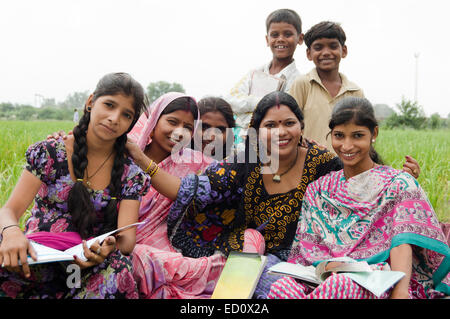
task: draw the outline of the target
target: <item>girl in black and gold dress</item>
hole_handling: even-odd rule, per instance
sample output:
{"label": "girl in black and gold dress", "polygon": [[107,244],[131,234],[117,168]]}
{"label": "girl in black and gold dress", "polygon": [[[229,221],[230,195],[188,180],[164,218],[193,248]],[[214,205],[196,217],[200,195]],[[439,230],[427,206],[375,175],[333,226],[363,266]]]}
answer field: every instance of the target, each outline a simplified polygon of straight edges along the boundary
{"label": "girl in black and gold dress", "polygon": [[[265,96],[258,105],[254,113],[246,143],[246,154],[236,154],[220,163],[210,165],[202,176],[189,175],[182,180],[177,196],[169,215],[168,226],[172,244],[186,256],[197,257],[210,255],[220,250],[225,255],[234,250],[243,251],[244,231],[249,228],[256,229],[263,235],[267,253],[273,254],[284,260],[286,259],[294,236],[301,207],[302,198],[308,184],[331,171],[342,169],[341,162],[330,152],[320,149],[317,145],[302,142],[303,116],[295,100],[288,94],[281,92],[274,92]],[[262,164],[263,154],[274,155],[270,148],[277,144],[278,169],[272,171],[268,164]]]}

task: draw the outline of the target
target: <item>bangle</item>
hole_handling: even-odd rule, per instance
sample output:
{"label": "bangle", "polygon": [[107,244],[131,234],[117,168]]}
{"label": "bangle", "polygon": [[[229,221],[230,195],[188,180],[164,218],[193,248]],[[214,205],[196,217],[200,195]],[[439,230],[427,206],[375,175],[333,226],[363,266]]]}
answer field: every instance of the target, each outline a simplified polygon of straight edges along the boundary
{"label": "bangle", "polygon": [[150,159],[150,162],[148,166],[144,171],[146,173],[148,173],[150,168],[153,163],[153,160]]}
{"label": "bangle", "polygon": [[20,230],[20,226],[17,224],[11,224],[13,225],[9,225],[4,227],[3,228],[0,234],[0,241],[3,237],[3,232],[8,228],[13,227],[17,226],[15,227],[19,227]]}
{"label": "bangle", "polygon": [[159,168],[159,167],[156,163],[155,165],[156,167],[149,173],[150,177],[152,177],[158,172]]}

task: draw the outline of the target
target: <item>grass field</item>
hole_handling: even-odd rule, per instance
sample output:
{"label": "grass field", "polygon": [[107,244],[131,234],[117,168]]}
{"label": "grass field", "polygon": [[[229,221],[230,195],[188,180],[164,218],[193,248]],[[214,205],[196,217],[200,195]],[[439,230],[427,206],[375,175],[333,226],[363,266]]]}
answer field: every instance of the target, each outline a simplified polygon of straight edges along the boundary
{"label": "grass field", "polygon": [[[48,134],[56,131],[63,130],[67,131],[73,129],[74,123],[69,121],[0,121],[0,207],[4,205],[13,189],[23,169],[25,162],[25,152],[30,145],[38,141],[45,139]],[[28,216],[25,213],[25,218]]]}
{"label": "grass field", "polygon": [[[417,159],[421,167],[421,174],[418,180],[426,192],[437,214],[440,221],[450,222],[450,130],[430,131],[398,130],[389,130],[381,129],[380,135],[377,140],[376,145],[377,150],[387,164],[395,168],[401,169],[405,155],[410,155]],[[32,143],[46,138],[49,133],[62,129],[67,131],[73,128],[73,122],[48,121],[44,122],[34,121],[0,121],[0,206],[4,205],[20,175],[25,161],[25,152]]]}
{"label": "grass field", "polygon": [[401,169],[405,160],[404,156],[409,155],[413,157],[418,161],[421,168],[421,173],[418,179],[419,182],[427,194],[430,201],[437,214],[440,221],[450,222],[450,130],[429,130],[425,131],[407,130],[391,130],[381,129],[376,144],[376,149],[383,159],[385,163],[395,168]]}

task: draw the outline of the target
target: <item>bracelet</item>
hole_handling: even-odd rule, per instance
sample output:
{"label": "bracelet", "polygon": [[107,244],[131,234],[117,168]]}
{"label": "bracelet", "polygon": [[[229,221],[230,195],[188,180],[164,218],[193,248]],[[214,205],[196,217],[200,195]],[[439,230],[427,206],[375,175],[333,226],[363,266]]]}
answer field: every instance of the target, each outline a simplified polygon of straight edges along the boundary
{"label": "bracelet", "polygon": [[11,224],[13,225],[9,225],[4,227],[3,228],[0,234],[0,239],[4,238],[3,237],[3,233],[7,228],[14,227],[14,226],[19,227],[20,230],[20,226],[17,224]]}
{"label": "bracelet", "polygon": [[149,173],[148,172],[150,168],[153,163],[153,160],[150,159],[150,162],[148,166],[144,171],[145,173]]}
{"label": "bracelet", "polygon": [[149,174],[149,176],[152,177],[158,172],[159,168],[160,167],[156,164],[154,165],[156,166]]}

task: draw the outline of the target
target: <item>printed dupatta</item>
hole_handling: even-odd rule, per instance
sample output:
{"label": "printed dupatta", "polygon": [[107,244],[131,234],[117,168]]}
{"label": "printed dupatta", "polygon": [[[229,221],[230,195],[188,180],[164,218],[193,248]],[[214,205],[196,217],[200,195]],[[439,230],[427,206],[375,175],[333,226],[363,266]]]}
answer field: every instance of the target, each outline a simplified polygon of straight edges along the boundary
{"label": "printed dupatta", "polygon": [[331,173],[310,184],[305,194],[296,234],[288,261],[305,265],[316,264],[321,261],[335,257],[346,256],[359,260],[365,260],[371,264],[387,261],[391,249],[402,244],[411,244],[413,248],[413,265],[411,283],[415,288],[415,295],[424,298],[431,297],[442,292],[450,295],[450,250],[434,211],[425,193],[418,183],[410,174],[385,166],[379,166],[346,180],[342,170]]}

